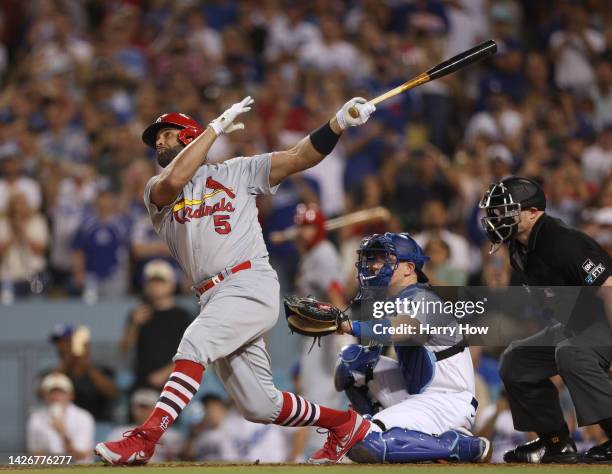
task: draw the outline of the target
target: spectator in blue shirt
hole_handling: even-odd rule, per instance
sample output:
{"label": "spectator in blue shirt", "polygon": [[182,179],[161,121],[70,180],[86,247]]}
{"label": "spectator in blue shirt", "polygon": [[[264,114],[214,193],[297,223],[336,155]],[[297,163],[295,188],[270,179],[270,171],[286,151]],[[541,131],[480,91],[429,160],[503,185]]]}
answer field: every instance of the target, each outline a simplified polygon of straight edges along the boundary
{"label": "spectator in blue shirt", "polygon": [[127,216],[117,210],[117,199],[111,190],[102,190],[97,196],[93,212],[84,218],[83,222],[78,229],[72,242],[73,258],[73,276],[76,286],[84,290],[84,296],[94,299],[98,296],[117,296],[124,295],[128,288],[127,280],[128,258],[128,253],[130,241],[130,223]]}

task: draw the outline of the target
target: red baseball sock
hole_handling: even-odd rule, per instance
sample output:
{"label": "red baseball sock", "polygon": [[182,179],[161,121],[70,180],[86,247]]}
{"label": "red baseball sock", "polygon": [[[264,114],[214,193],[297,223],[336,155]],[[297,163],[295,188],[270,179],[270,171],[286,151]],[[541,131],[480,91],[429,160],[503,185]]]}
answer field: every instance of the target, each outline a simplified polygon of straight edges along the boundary
{"label": "red baseball sock", "polygon": [[280,414],[274,422],[276,424],[286,426],[309,426],[313,425],[328,429],[335,427],[349,420],[351,412],[332,409],[310,402],[298,395],[288,392],[282,392],[283,396],[283,404]]}
{"label": "red baseball sock", "polygon": [[179,360],[175,362],[173,371],[167,381],[162,391],[159,399],[153,411],[147,420],[143,423],[142,427],[148,429],[153,437],[159,439],[163,434],[174,422],[181,412],[197,392],[199,388],[203,374],[204,368],[201,364],[187,360]]}

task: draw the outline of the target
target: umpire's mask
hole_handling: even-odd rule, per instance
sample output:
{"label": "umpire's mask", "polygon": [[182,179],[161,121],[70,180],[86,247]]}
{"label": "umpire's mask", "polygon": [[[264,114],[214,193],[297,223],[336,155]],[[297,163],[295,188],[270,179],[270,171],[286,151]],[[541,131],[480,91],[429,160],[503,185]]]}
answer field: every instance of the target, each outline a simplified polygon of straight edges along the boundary
{"label": "umpire's mask", "polygon": [[514,238],[517,232],[520,219],[520,213],[522,209],[536,208],[543,211],[546,207],[546,199],[542,187],[533,179],[518,177],[512,177],[490,185],[479,204],[479,208],[484,209],[486,215],[481,218],[481,224],[492,244],[491,253],[495,252],[502,243],[508,242]]}

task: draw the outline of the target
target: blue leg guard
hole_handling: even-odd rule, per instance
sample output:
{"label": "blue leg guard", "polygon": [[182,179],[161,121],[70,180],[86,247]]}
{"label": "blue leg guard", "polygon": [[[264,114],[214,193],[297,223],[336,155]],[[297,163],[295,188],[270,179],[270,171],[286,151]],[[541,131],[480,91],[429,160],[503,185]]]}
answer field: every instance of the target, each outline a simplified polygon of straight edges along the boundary
{"label": "blue leg guard", "polygon": [[438,436],[429,435],[422,432],[395,427],[383,432],[371,432],[364,440],[357,444],[349,451],[348,456],[352,461],[360,463],[404,463],[446,460],[461,462],[471,462],[479,460],[482,456],[484,450],[488,449],[482,439],[465,435],[455,431],[448,431]]}

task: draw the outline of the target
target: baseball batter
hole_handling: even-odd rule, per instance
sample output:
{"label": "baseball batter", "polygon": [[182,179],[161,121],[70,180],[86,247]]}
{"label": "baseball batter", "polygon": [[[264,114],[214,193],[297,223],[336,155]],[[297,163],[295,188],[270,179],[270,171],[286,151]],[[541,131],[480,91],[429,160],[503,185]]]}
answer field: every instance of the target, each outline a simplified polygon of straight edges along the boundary
{"label": "baseball batter", "polygon": [[[235,121],[238,116],[249,111],[254,101],[249,96],[229,108],[205,129],[190,117],[177,113],[164,114],[143,132],[143,142],[157,150],[158,163],[164,170],[146,185],[144,200],[155,228],[192,282],[201,304],[200,314],[187,329],[177,351],[174,368],[150,417],[122,440],[98,444],[95,452],[110,464],[145,464],[153,454],[157,442],[197,392],[206,366],[215,370],[241,414],[250,421],[288,426],[318,426],[329,430],[326,444],[312,456],[310,461],[316,463],[338,462],[354,444],[365,437],[372,424],[354,411],[340,411],[315,404],[297,395],[277,390],[273,383],[269,357],[262,336],[275,324],[279,311],[279,286],[276,274],[268,262],[268,255],[257,218],[256,195],[275,193],[280,182],[289,175],[313,167],[333,150],[345,128],[364,124],[376,108],[364,99],[355,97],[343,105],[333,118],[289,150],[250,157],[238,157],[213,166],[206,163],[207,153],[219,135],[243,129],[244,125]],[[358,112],[357,118],[348,113],[353,106]]]}

